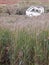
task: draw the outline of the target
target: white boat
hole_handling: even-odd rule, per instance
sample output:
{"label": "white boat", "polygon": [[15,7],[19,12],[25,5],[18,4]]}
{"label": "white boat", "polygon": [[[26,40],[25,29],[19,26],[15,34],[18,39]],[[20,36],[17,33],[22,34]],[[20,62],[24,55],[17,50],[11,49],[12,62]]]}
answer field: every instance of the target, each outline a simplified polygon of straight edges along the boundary
{"label": "white boat", "polygon": [[40,6],[33,6],[29,7],[26,11],[26,15],[29,16],[38,16],[42,14],[43,12],[44,14],[44,7]]}

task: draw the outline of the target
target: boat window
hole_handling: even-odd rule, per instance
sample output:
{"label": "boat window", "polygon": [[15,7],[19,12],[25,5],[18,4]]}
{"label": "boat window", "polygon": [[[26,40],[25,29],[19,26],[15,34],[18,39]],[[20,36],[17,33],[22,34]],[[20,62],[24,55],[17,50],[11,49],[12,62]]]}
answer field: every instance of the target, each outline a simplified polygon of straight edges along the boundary
{"label": "boat window", "polygon": [[31,12],[35,11],[35,9],[32,9]]}
{"label": "boat window", "polygon": [[40,13],[41,11],[37,9],[36,8],[36,12]]}

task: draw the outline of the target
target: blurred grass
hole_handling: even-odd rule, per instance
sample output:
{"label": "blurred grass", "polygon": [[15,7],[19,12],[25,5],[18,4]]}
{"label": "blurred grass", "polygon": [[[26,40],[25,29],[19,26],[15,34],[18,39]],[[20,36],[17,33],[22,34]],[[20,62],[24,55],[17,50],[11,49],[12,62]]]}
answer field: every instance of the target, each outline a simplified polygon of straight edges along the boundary
{"label": "blurred grass", "polygon": [[49,6],[49,2],[47,1],[48,2],[43,2],[39,0],[21,0],[18,4],[20,5],[18,6],[24,7],[34,5],[40,5],[45,6]]}
{"label": "blurred grass", "polygon": [[[48,30],[45,30],[43,29],[43,31],[40,32],[39,31],[37,36],[37,32],[35,28],[35,31],[31,30],[28,32],[29,31],[23,28],[22,30],[17,30],[18,31],[12,32],[9,30],[4,29],[4,30],[0,29],[0,53],[2,52],[3,53],[4,52],[4,49],[6,46],[9,46],[10,62],[11,62],[11,65],[16,65],[16,64],[19,65],[20,64],[20,65],[23,64],[23,65],[39,65],[42,64],[43,65],[43,64],[46,65],[49,64],[49,62],[48,62],[48,57],[49,57],[49,29]],[[0,54],[0,57],[2,57],[2,54]],[[0,59],[1,60],[1,59]],[[21,63],[21,64],[20,63]]]}
{"label": "blurred grass", "polygon": [[[17,65],[15,64],[20,65],[20,63],[21,61],[23,65],[44,65],[42,64],[47,65],[49,64],[48,60],[49,62],[49,29],[47,30],[42,29],[44,30],[40,32],[39,31],[38,36],[36,30],[35,31],[31,30],[33,31],[30,30],[28,33],[28,30],[22,29],[24,30],[18,30],[14,32],[9,31],[11,30],[2,29],[4,30],[0,29],[0,60],[1,62],[1,58],[3,54],[4,50],[5,47],[8,46],[9,46],[9,50],[10,58],[11,65]],[[29,3],[31,2],[29,2],[30,0],[29,1],[25,3],[23,0],[23,2],[19,2],[19,6],[18,4],[19,7],[24,7],[29,6],[33,4],[34,5],[45,5],[49,6],[49,3],[34,2]],[[3,9],[1,7],[0,9],[0,13],[2,13]]]}
{"label": "blurred grass", "polygon": [[22,0],[17,3],[15,4],[9,4],[11,5],[6,4],[2,4],[2,6],[0,3],[0,13],[7,13],[9,10],[10,13],[13,12],[11,13],[15,12],[14,9],[17,10],[16,8],[20,9],[18,10],[22,9],[27,8],[33,5],[34,5],[38,6],[36,5],[40,6],[39,5],[48,7],[49,9],[49,1],[45,2],[43,2],[39,0]]}

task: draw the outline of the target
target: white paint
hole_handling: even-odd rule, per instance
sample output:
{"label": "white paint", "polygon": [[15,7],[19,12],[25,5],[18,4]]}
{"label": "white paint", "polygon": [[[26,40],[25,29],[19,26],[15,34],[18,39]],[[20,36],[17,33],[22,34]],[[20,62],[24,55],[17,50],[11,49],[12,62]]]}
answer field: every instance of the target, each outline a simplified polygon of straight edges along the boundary
{"label": "white paint", "polygon": [[30,17],[34,16],[38,16],[42,14],[43,12],[44,14],[44,7],[38,6],[32,6],[26,10],[26,15],[28,16],[32,16]]}

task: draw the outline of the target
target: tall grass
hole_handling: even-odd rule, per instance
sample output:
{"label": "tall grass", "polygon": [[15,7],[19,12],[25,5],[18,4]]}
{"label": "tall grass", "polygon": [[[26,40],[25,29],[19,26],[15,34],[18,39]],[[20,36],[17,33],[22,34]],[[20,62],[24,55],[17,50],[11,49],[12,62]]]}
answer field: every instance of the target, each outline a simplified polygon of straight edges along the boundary
{"label": "tall grass", "polygon": [[[49,32],[47,29],[46,31],[44,30],[37,35],[35,30],[35,33],[33,30],[31,34],[30,32],[32,31],[28,32],[27,31],[23,29],[23,30],[15,32],[14,31],[14,35],[11,31],[7,30],[0,30],[0,61],[1,59],[1,58],[4,54],[3,55],[4,51],[4,47],[5,49],[8,45],[8,50],[9,48],[8,52],[10,60],[10,64],[13,65],[48,65],[49,64],[48,60],[49,60],[48,56],[49,58]],[[7,65],[6,63],[5,65]]]}
{"label": "tall grass", "polygon": [[[9,61],[11,64],[12,58],[12,47],[13,49],[12,45],[14,44],[13,38],[14,40],[14,37],[12,37],[12,33],[8,30],[6,30],[0,29],[0,60],[1,64],[3,64],[7,65]],[[7,61],[9,58],[9,60],[6,64],[6,59]],[[7,55],[7,53],[8,53],[8,54]],[[10,65],[10,64],[9,63],[9,65]]]}
{"label": "tall grass", "polygon": [[18,34],[17,43],[17,48],[18,50],[17,51],[21,50],[20,51],[24,54],[23,57],[22,55],[23,59],[22,61],[27,64],[24,65],[36,65],[37,63],[37,65],[41,64],[48,65],[48,60],[49,54],[48,50],[49,51],[48,47],[49,49],[49,31],[47,29],[46,31],[44,30],[40,33],[37,35],[36,36],[36,32],[33,31],[30,35],[30,32],[26,32],[24,29],[22,32],[21,30]]}

